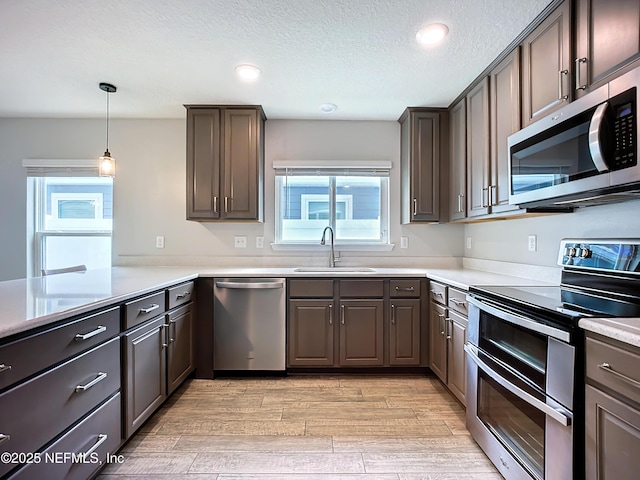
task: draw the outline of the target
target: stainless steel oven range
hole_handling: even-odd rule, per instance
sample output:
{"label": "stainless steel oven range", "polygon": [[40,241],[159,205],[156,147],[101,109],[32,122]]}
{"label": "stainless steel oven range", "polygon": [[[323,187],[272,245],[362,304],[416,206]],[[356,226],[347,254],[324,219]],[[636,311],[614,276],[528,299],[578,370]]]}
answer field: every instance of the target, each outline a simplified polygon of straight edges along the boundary
{"label": "stainless steel oven range", "polygon": [[561,241],[558,264],[563,266],[561,285],[557,286],[506,287],[502,286],[471,287],[468,297],[469,307],[468,343],[464,346],[467,356],[467,427],[476,441],[506,479],[566,480],[584,478],[584,336],[577,323],[582,317],[640,317],[640,239],[626,240],[570,240]]}

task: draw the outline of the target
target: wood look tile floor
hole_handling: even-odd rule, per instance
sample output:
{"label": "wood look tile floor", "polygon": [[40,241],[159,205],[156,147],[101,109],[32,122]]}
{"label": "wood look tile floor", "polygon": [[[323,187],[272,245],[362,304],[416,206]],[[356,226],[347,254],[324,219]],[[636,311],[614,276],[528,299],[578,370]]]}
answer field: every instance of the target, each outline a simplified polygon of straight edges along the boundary
{"label": "wood look tile floor", "polygon": [[498,480],[503,479],[465,429],[464,411],[435,377],[413,376],[346,376],[294,376],[283,378],[188,380],[142,427],[123,449],[124,463],[109,465],[98,478],[105,480],[157,479],[200,480],[276,480]]}

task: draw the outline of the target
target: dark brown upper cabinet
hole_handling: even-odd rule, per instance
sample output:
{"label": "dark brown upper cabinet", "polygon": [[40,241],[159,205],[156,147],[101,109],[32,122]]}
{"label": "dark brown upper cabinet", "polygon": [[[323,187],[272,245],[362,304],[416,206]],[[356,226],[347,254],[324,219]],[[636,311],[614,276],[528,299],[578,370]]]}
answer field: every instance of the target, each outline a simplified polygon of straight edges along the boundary
{"label": "dark brown upper cabinet", "polygon": [[466,99],[467,107],[466,137],[467,155],[467,217],[474,217],[489,214],[489,190],[490,186],[489,155],[490,134],[489,113],[489,80],[486,76],[482,81],[475,86],[467,95]]}
{"label": "dark brown upper cabinet", "polygon": [[399,120],[401,127],[401,223],[440,222],[440,187],[441,119],[446,113],[431,109],[415,108],[407,108]]}
{"label": "dark brown upper cabinet", "polygon": [[567,0],[560,5],[537,27],[529,35],[522,43],[523,76],[522,81],[522,123],[524,127],[549,114],[572,100],[573,96],[571,83],[572,61],[570,53],[571,49],[571,2]]}
{"label": "dark brown upper cabinet", "polygon": [[627,70],[626,66],[633,62],[637,63],[640,58],[640,3],[636,0],[577,0],[576,5],[576,34],[575,85],[576,96],[580,96],[600,86]]}
{"label": "dark brown upper cabinet", "polygon": [[266,118],[261,106],[218,106],[187,105],[187,219],[202,221],[225,220],[252,220],[263,221],[264,199],[264,125]]}
{"label": "dark brown upper cabinet", "polygon": [[450,126],[449,130],[450,140],[450,156],[449,177],[450,181],[449,190],[449,220],[453,221],[464,219],[466,216],[466,146],[466,98],[462,98],[458,103],[451,108],[449,118]]}

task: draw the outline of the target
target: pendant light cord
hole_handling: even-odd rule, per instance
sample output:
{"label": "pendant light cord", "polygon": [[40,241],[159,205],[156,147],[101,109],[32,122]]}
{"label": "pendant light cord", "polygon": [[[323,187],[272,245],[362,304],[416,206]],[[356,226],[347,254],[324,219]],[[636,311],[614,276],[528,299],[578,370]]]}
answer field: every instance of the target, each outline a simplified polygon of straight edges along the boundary
{"label": "pendant light cord", "polygon": [[106,95],[107,95],[106,104],[106,110],[107,114],[106,123],[106,151],[109,151],[109,98],[110,94],[107,90]]}

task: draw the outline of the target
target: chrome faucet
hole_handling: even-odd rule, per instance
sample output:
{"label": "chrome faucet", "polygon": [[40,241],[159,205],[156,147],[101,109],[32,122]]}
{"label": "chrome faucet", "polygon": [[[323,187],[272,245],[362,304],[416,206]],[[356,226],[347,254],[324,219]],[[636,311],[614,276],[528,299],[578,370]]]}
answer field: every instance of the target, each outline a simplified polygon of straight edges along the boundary
{"label": "chrome faucet", "polygon": [[327,226],[324,230],[322,236],[322,238],[320,244],[324,246],[325,245],[326,245],[325,237],[326,235],[326,231],[329,230],[331,234],[331,239],[330,262],[330,267],[332,268],[336,266],[335,264],[334,243],[334,232],[332,227],[331,226]]}

